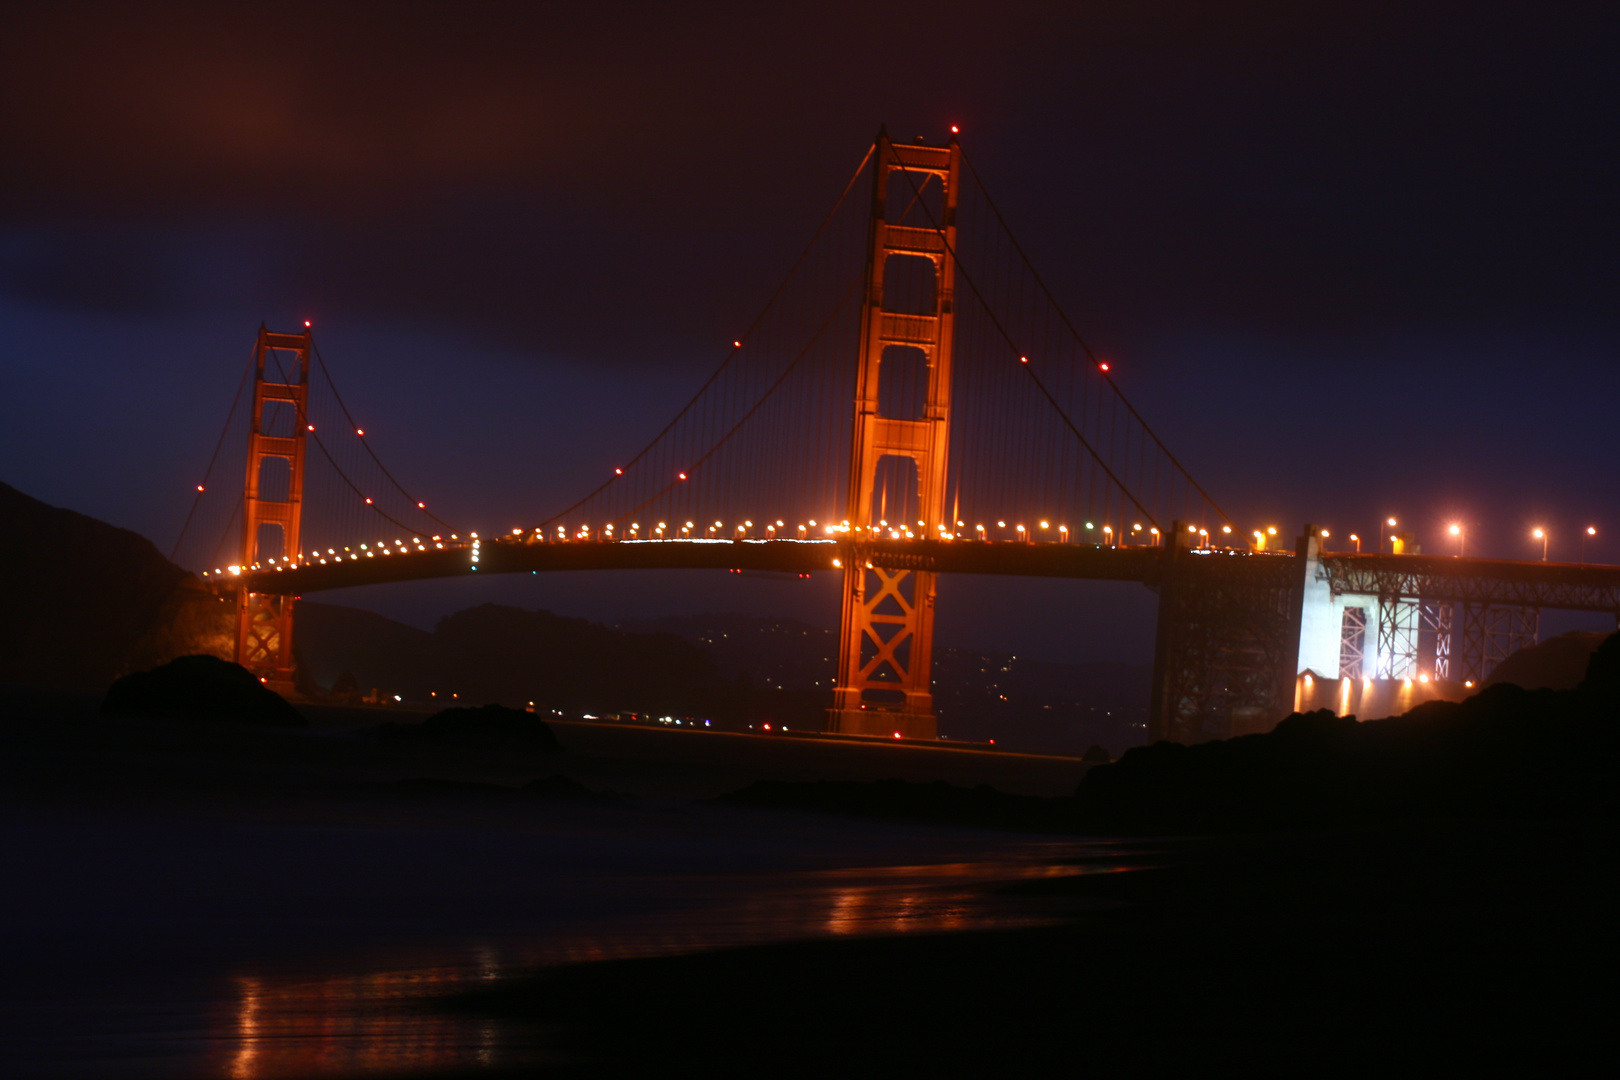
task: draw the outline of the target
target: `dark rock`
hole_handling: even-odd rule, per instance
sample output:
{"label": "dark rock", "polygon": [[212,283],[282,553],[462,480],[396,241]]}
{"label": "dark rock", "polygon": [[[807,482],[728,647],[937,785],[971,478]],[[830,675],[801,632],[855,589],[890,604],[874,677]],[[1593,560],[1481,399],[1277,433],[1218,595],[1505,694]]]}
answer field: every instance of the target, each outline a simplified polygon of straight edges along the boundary
{"label": "dark rock", "polygon": [[1620,633],[1609,637],[1590,656],[1586,675],[1579,688],[1581,694],[1597,707],[1620,711]]}
{"label": "dark rock", "polygon": [[634,797],[612,792],[599,792],[570,777],[558,774],[532,780],[523,785],[521,790],[527,794],[544,798],[579,802],[622,803],[634,801]]}
{"label": "dark rock", "polygon": [[1486,685],[1509,683],[1528,689],[1548,688],[1564,690],[1576,688],[1588,669],[1589,659],[1606,638],[1602,633],[1571,631],[1516,651],[1504,659],[1491,673]]}
{"label": "dark rock", "polygon": [[1578,690],[1526,689],[1510,683],[1495,684],[1461,703],[1430,701],[1399,717],[1366,724],[1323,711],[1288,717],[1270,733],[1190,746],[1162,743],[1129,751],[1115,764],[1092,767],[1076,792],[1076,821],[1083,829],[1164,832],[1220,832],[1346,825],[1365,821],[1444,817],[1535,818],[1609,816],[1620,812],[1620,638],[1617,634],[1592,655],[1588,677]]}
{"label": "dark rock", "polygon": [[527,749],[560,754],[563,749],[549,726],[535,714],[494,704],[479,707],[450,708],[430,716],[419,726],[423,736],[432,739],[513,742],[522,743]]}
{"label": "dark rock", "polygon": [[244,667],[209,655],[183,656],[152,670],[125,675],[112,684],[102,704],[101,712],[114,715],[236,722],[283,727],[306,727],[308,721],[280,696],[266,687]]}

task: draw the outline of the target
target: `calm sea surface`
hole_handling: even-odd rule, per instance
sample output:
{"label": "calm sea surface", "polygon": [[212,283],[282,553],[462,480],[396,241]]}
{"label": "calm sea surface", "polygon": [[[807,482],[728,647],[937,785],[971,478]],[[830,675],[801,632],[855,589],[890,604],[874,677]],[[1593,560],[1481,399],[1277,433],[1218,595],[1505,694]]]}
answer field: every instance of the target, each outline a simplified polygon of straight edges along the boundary
{"label": "calm sea surface", "polygon": [[993,886],[1013,880],[1124,868],[1142,860],[1128,848],[1105,844],[712,810],[586,811],[558,820],[498,808],[445,812],[417,804],[397,813],[365,808],[304,814],[148,812],[129,820],[106,813],[9,807],[0,902],[5,983],[0,1071],[8,1076],[271,1077],[398,1072],[529,1060],[534,1041],[494,1023],[433,1009],[434,997],[547,966],[827,936],[930,932],[1033,924],[1059,917],[1058,909],[999,896]]}

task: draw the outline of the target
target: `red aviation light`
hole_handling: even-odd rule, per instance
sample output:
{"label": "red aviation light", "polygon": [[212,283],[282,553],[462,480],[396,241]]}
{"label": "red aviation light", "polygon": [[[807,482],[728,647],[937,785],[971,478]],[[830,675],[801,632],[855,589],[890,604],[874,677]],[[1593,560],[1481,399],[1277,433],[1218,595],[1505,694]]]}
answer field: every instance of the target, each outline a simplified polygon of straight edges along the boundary
{"label": "red aviation light", "polygon": [[1110,365],[1106,362],[1099,362],[1099,368],[1102,372],[1106,372],[1110,370]]}

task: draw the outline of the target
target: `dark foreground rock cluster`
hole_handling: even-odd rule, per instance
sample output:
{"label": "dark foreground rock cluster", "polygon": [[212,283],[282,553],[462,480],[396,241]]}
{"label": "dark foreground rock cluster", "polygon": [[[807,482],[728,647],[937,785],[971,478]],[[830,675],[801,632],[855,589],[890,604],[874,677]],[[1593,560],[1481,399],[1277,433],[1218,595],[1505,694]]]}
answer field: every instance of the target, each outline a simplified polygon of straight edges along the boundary
{"label": "dark foreground rock cluster", "polygon": [[444,743],[492,744],[519,747],[529,752],[561,753],[563,749],[549,725],[533,713],[496,704],[490,704],[479,707],[459,707],[442,710],[418,724],[390,722],[378,726],[377,732],[385,738],[421,740]]}
{"label": "dark foreground rock cluster", "polygon": [[1497,684],[1460,703],[1430,701],[1399,717],[1364,723],[1324,711],[1290,716],[1269,733],[1192,746],[1164,743],[1128,751],[1118,763],[1090,770],[1077,789],[1074,820],[1093,830],[1207,832],[1306,827],[1414,817],[1612,817],[1620,805],[1620,637],[1614,634],[1592,655],[1586,678],[1573,690],[1525,690],[1512,684]]}
{"label": "dark foreground rock cluster", "polygon": [[305,718],[284,699],[239,665],[208,655],[183,656],[149,671],[135,672],[117,679],[109,689],[100,710],[106,715],[244,723],[291,728],[308,726]]}
{"label": "dark foreground rock cluster", "polygon": [[734,805],[1030,830],[1094,833],[1224,833],[1306,829],[1419,819],[1484,819],[1614,818],[1620,811],[1620,635],[1613,635],[1591,656],[1586,678],[1574,690],[1525,690],[1512,684],[1496,684],[1461,703],[1429,702],[1400,717],[1365,723],[1325,711],[1291,715],[1268,733],[1190,746],[1166,742],[1129,750],[1117,763],[1093,765],[1072,798],[1045,799],[1010,795],[990,788],[902,782],[759,782],[721,800]]}

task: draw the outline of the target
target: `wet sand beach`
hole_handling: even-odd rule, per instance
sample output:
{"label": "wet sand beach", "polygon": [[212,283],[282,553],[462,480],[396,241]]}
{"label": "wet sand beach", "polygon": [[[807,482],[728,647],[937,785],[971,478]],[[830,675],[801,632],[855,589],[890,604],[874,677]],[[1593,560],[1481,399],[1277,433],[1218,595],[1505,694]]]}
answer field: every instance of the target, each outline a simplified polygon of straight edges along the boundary
{"label": "wet sand beach", "polygon": [[[0,768],[0,820],[7,870],[0,894],[6,979],[2,1057],[7,1075],[82,1076],[329,1075],[529,1060],[536,1048],[497,1033],[508,1026],[424,1005],[435,997],[534,968],[806,938],[1024,925],[1048,919],[1047,907],[998,897],[999,882],[1067,872],[1077,851],[1130,859],[1139,845],[795,815],[714,805],[706,800],[758,777],[969,779],[975,770],[1034,792],[1069,790],[1082,767],[1070,760],[560,723],[563,754],[374,738],[363,726],[400,715],[321,713],[306,731],[99,717],[92,696],[18,691],[4,715],[8,751]],[[576,781],[556,795],[521,790],[523,782],[560,775]]]}
{"label": "wet sand beach", "polygon": [[[3,778],[4,1073],[19,1076],[617,1075],[675,1069],[729,1073],[1187,1070],[1291,1075],[1439,1071],[1505,1062],[1561,1072],[1600,1046],[1611,998],[1614,829],[1606,823],[1441,821],[1221,838],[1066,836],[764,810],[706,801],[756,779],[984,779],[1029,796],[1071,792],[1081,768],[1074,760],[557,724],[561,756],[372,739],[350,717],[326,716],[305,732],[99,719],[89,698],[16,694],[6,714]],[[521,783],[560,773],[607,797],[522,791]]]}

